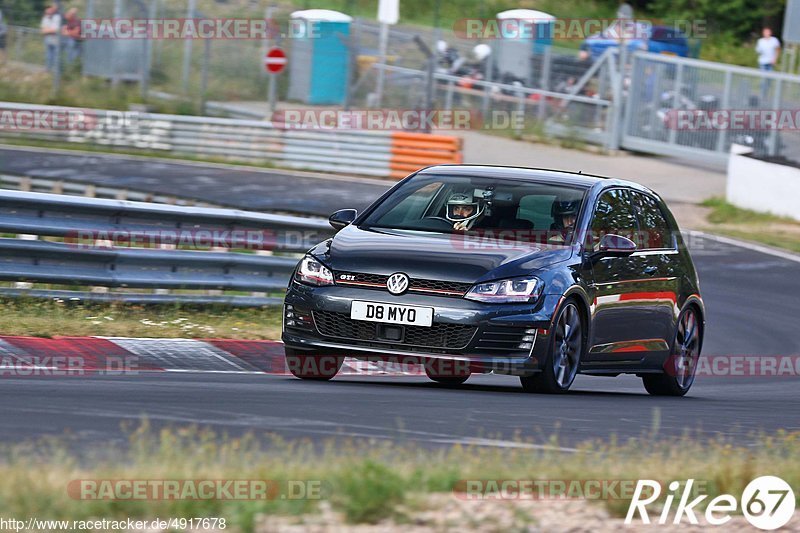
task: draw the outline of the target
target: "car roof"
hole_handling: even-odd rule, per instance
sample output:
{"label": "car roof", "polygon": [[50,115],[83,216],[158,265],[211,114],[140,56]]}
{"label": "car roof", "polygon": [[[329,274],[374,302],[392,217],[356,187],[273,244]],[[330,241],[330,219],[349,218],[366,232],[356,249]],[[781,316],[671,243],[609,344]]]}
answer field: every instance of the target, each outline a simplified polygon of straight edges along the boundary
{"label": "car roof", "polygon": [[440,175],[474,177],[484,177],[488,176],[507,179],[513,179],[546,183],[576,186],[583,188],[605,189],[611,187],[627,187],[651,193],[651,190],[635,182],[597,175],[562,170],[494,165],[444,164],[427,167],[419,171],[417,175]]}

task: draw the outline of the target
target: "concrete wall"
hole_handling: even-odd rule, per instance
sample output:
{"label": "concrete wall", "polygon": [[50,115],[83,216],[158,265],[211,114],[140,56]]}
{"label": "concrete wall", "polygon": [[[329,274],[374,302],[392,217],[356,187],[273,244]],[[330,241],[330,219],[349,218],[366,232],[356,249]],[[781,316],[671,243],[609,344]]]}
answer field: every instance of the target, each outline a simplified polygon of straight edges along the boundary
{"label": "concrete wall", "polygon": [[758,160],[742,155],[731,153],[728,165],[727,176],[727,189],[726,193],[727,201],[739,207],[789,217],[800,221],[800,168],[775,164]]}

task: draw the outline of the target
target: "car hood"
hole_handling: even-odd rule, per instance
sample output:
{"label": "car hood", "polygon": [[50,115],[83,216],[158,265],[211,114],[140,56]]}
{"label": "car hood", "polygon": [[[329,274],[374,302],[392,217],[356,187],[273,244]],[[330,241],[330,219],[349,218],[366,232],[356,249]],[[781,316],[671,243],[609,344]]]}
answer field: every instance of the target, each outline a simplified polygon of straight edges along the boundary
{"label": "car hood", "polygon": [[509,240],[499,240],[490,236],[476,237],[403,230],[375,229],[363,229],[348,225],[331,240],[317,247],[313,252],[335,271],[359,272],[387,275],[397,272],[403,272],[414,278],[443,280],[472,283],[485,280],[525,275],[570,258],[572,254],[572,247],[513,242]]}

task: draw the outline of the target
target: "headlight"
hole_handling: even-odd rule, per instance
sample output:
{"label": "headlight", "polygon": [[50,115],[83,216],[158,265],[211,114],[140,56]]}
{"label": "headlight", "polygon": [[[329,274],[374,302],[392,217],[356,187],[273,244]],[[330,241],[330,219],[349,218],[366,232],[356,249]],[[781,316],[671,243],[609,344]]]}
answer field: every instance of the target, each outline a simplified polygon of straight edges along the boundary
{"label": "headlight", "polygon": [[334,281],[332,272],[320,262],[312,256],[308,255],[301,260],[295,276],[296,281],[310,285],[318,286],[329,285],[333,285]]}
{"label": "headlight", "polygon": [[543,284],[539,279],[532,277],[528,278],[513,278],[482,283],[474,285],[464,297],[468,299],[482,302],[495,303],[521,303],[535,301],[541,295]]}

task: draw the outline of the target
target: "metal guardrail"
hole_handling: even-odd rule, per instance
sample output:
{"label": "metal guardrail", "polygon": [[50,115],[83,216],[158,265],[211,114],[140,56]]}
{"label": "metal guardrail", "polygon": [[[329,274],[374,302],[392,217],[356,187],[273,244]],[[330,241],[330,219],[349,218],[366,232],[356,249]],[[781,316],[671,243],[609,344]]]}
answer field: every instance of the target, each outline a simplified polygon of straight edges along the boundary
{"label": "metal guardrail", "polygon": [[[51,194],[0,190],[0,233],[17,237],[0,237],[0,281],[16,282],[18,286],[0,289],[0,295],[154,302],[224,303],[234,305],[264,305],[280,301],[266,295],[283,291],[297,262],[297,255],[331,234],[332,230],[324,220],[214,208],[188,207],[103,199],[92,199]],[[32,283],[56,285],[44,291]],[[106,288],[123,288],[124,292],[109,294]],[[94,290],[62,290],[59,285]],[[155,293],[129,292],[133,289],[157,290]],[[205,295],[186,291],[211,291]],[[165,290],[179,290],[174,294],[165,294]]]}
{"label": "metal guardrail", "polygon": [[[0,124],[0,138],[19,138],[133,149],[255,162],[273,162],[285,167],[383,177],[400,177],[420,168],[434,164],[461,162],[461,141],[455,136],[415,134],[385,130],[296,129],[264,120],[247,120],[200,116],[192,116],[101,110],[0,102],[0,113],[22,113],[59,114],[74,118],[74,124],[58,127],[9,128]],[[397,151],[414,150],[413,161],[399,161],[411,164],[399,169]]]}
{"label": "metal guardrail", "polygon": [[188,199],[180,198],[170,195],[135,190],[122,186],[98,185],[93,183],[58,177],[48,177],[32,176],[4,173],[0,173],[0,190],[4,189],[31,192],[51,193],[62,195],[82,196],[89,198],[99,198],[157,203],[203,207],[220,207],[219,205]]}

